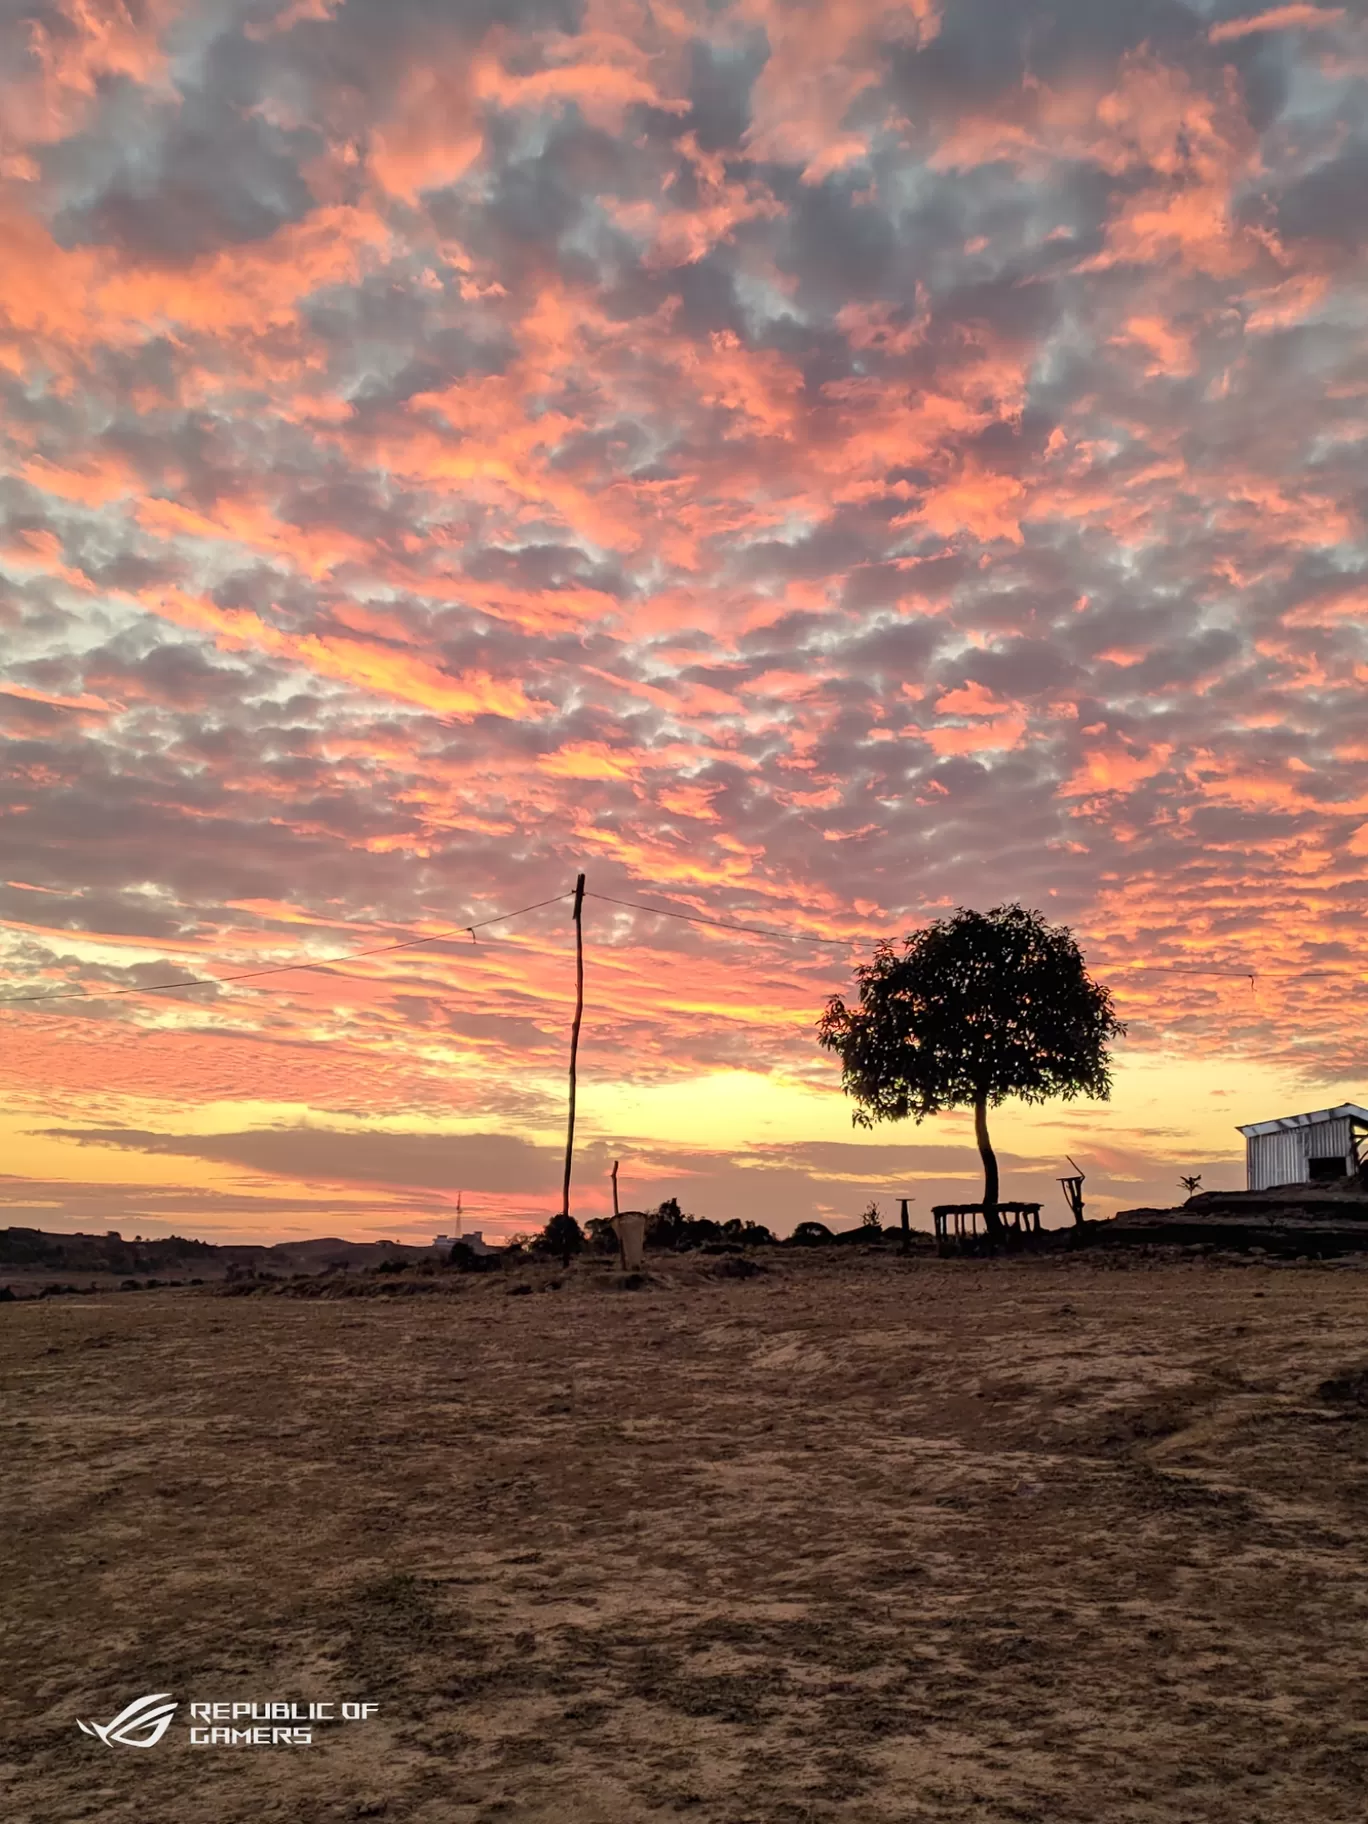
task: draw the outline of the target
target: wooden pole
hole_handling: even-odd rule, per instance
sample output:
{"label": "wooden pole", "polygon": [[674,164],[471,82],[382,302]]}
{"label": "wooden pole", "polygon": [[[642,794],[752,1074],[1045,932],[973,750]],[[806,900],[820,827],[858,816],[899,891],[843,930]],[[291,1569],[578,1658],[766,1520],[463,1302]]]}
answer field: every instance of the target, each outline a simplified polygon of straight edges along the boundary
{"label": "wooden pole", "polygon": [[910,1250],[910,1224],[908,1204],[910,1200],[907,1196],[900,1199],[901,1252],[905,1254]]}
{"label": "wooden pole", "polygon": [[1082,1226],[1084,1222],[1084,1203],[1082,1189],[1086,1177],[1071,1156],[1065,1155],[1077,1175],[1074,1179],[1060,1181],[1065,1185],[1066,1193],[1076,1226]]}
{"label": "wooden pole", "polygon": [[573,912],[576,941],[576,998],[571,1040],[569,1071],[568,1120],[561,1214],[568,1216],[572,1167],[576,1106],[577,1056],[583,1009],[583,966],[582,907],[585,888],[585,873],[577,875]]}
{"label": "wooden pole", "polygon": [[614,1225],[617,1232],[620,1266],[624,1272],[626,1269],[625,1243],[618,1221],[620,1215],[618,1189],[618,1181],[619,1161],[614,1160],[611,1173]]}

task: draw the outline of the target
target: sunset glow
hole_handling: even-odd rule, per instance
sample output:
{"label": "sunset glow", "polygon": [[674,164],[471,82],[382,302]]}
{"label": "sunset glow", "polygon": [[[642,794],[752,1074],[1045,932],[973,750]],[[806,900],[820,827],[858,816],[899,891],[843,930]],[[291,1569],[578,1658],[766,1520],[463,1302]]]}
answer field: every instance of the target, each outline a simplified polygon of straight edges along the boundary
{"label": "sunset glow", "polygon": [[[1354,7],[965,0],[437,5],[410,0],[48,0],[0,25],[0,731],[7,792],[0,874],[0,995],[86,995],[0,1007],[0,1224],[251,1239],[336,1233],[418,1239],[450,1227],[455,1200],[492,1236],[537,1226],[558,1201],[574,947],[567,901],[468,934],[466,927],[589,882],[576,1213],[602,1213],[614,1158],[634,1202],[674,1195],[700,1215],[851,1224],[868,1202],[969,1193],[978,1176],[970,1117],[857,1131],[814,1022],[870,946],[954,907],[1018,900],[1070,925],[1128,1025],[1111,1103],[998,1112],[1005,1189],[1066,1218],[1054,1180],[1078,1158],[1094,1212],[1177,1198],[1179,1171],[1242,1185],[1240,1123],[1365,1096],[1363,915],[1368,868],[1366,559],[1368,26]],[[370,952],[325,969],[159,995],[117,991]],[[777,934],[739,934],[610,903],[627,900]]]}

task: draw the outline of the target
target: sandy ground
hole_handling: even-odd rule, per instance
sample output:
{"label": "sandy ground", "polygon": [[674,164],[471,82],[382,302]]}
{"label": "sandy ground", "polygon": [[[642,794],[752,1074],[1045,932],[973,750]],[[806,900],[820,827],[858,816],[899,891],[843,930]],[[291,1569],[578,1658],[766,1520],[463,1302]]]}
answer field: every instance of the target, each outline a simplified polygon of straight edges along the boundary
{"label": "sandy ground", "polygon": [[[166,1293],[0,1306],[4,1498],[0,1814],[9,1823],[247,1824],[380,1818],[426,1824],[895,1824],[915,1820],[1360,1824],[1368,1812],[1367,1275],[1362,1268],[1130,1264],[1084,1257],[990,1262],[788,1258],[752,1281],[708,1281],[696,1266],[638,1291],[613,1290],[609,1271],[528,1274],[538,1292],[514,1297],[497,1277],[463,1280],[450,1296],[328,1300]],[[191,1701],[373,1701],[373,1719],[320,1727],[311,1747],[192,1747]],[[76,1728],[160,1691],[182,1701],[173,1729],[154,1749],[109,1748]]]}

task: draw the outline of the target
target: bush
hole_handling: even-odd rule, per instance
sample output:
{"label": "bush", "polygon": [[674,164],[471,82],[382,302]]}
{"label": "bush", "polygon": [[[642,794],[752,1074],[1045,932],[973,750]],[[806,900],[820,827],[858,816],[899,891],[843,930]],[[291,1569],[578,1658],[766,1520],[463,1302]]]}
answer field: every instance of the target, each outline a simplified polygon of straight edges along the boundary
{"label": "bush", "polygon": [[698,1218],[683,1212],[676,1197],[663,1201],[648,1219],[645,1244],[648,1248],[680,1251],[703,1248],[710,1245],[737,1243],[754,1246],[758,1241],[774,1239],[759,1225],[733,1219],[724,1225],[707,1218]]}
{"label": "bush", "polygon": [[796,1227],[790,1239],[793,1244],[800,1246],[826,1245],[834,1239],[832,1231],[825,1225],[817,1221],[804,1221]]}
{"label": "bush", "polygon": [[538,1251],[555,1255],[561,1259],[563,1265],[568,1267],[571,1257],[583,1250],[585,1237],[576,1219],[565,1213],[558,1213],[549,1220],[538,1239]]}
{"label": "bush", "polygon": [[677,1198],[665,1199],[648,1218],[644,1245],[649,1248],[676,1249],[684,1243],[687,1227],[693,1220],[683,1212]]}
{"label": "bush", "polygon": [[753,1221],[733,1218],[722,1225],[723,1237],[729,1241],[738,1242],[747,1247],[775,1244],[775,1237],[767,1226]]}

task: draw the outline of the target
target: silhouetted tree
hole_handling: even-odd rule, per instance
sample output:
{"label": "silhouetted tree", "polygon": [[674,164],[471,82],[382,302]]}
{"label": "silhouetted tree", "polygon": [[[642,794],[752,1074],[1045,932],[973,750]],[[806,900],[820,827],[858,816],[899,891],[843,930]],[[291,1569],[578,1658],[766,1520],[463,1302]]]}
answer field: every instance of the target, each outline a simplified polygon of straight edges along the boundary
{"label": "silhouetted tree", "polygon": [[738,1242],[744,1246],[772,1245],[775,1239],[768,1227],[748,1219],[732,1218],[721,1224],[721,1237],[728,1242]]}
{"label": "silhouetted tree", "polygon": [[539,1238],[544,1251],[559,1255],[563,1266],[568,1268],[572,1255],[580,1252],[584,1245],[584,1235],[576,1219],[566,1213],[558,1213],[549,1220]]}
{"label": "silhouetted tree", "polygon": [[686,1244],[691,1218],[682,1209],[677,1198],[672,1197],[662,1201],[656,1210],[648,1218],[645,1240],[646,1247],[673,1250]]}
{"label": "silhouetted tree", "polygon": [[[733,1223],[722,1224],[710,1218],[696,1217],[683,1211],[677,1198],[666,1198],[648,1217],[645,1241],[646,1248],[661,1250],[682,1251],[725,1243],[733,1235]],[[747,1231],[755,1229],[756,1225],[746,1224],[739,1227]],[[757,1238],[763,1238],[768,1232],[759,1229]]]}
{"label": "silhouetted tree", "polygon": [[645,1242],[648,1247],[673,1248],[678,1244],[688,1219],[681,1207],[677,1198],[672,1197],[662,1201],[655,1211],[648,1216]]}
{"label": "silhouetted tree", "polygon": [[586,1244],[591,1251],[602,1254],[616,1253],[619,1245],[617,1235],[609,1218],[590,1218],[585,1224]]}
{"label": "silhouetted tree", "polygon": [[872,961],[855,970],[860,1004],[853,1009],[834,996],[818,1025],[820,1044],[842,1057],[844,1087],[857,1104],[852,1119],[861,1126],[972,1106],[983,1169],[985,1225],[991,1236],[1001,1234],[998,1164],[988,1135],[987,1110],[1013,1095],[1031,1103],[1083,1095],[1104,1099],[1111,1093],[1108,1041],[1126,1031],[1114,1014],[1111,993],[1088,976],[1081,952],[1068,927],[1048,925],[1041,914],[1012,903],[983,913],[962,909],[904,940],[901,954],[890,941],[877,946]]}

